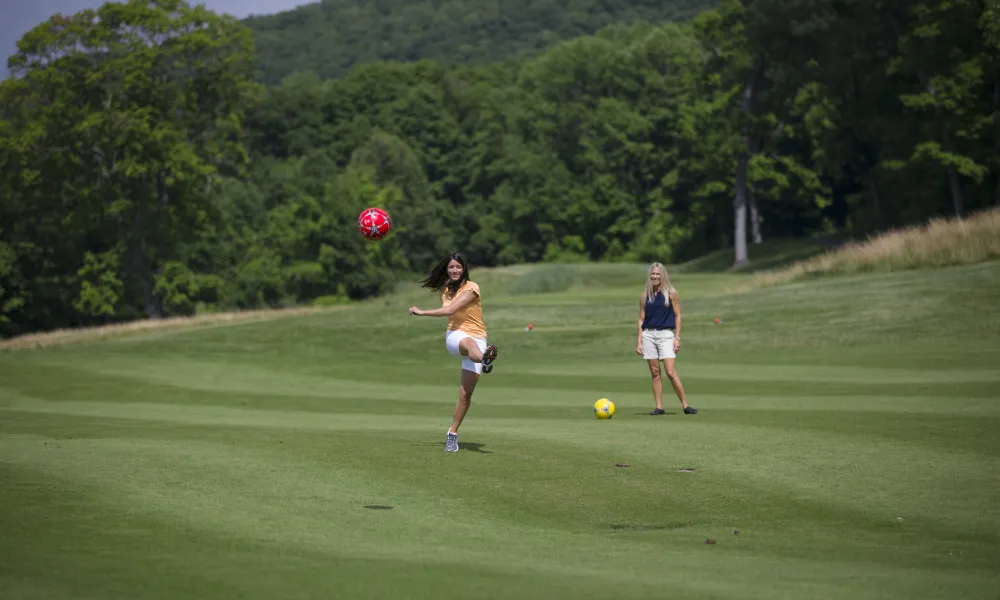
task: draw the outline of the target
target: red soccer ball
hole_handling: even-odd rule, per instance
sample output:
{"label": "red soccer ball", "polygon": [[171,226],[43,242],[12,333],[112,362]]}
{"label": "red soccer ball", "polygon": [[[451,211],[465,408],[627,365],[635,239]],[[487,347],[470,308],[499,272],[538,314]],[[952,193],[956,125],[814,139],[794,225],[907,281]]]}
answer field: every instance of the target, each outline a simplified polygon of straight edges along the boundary
{"label": "red soccer ball", "polygon": [[369,240],[376,241],[381,239],[389,233],[392,227],[392,222],[388,213],[382,209],[373,207],[365,209],[358,217],[358,229],[362,236]]}

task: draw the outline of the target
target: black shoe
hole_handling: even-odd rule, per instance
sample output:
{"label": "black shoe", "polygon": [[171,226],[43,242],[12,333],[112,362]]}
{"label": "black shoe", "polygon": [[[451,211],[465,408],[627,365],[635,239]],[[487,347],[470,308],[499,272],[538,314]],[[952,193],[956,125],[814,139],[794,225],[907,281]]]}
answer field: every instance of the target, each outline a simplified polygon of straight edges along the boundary
{"label": "black shoe", "polygon": [[697,414],[697,410],[691,406],[687,406],[689,407],[684,408],[684,413],[687,414]]}
{"label": "black shoe", "polygon": [[490,345],[483,354],[482,363],[482,369],[484,373],[489,373],[492,371],[493,367],[492,363],[496,360],[498,353],[497,349],[495,345]]}
{"label": "black shoe", "polygon": [[660,408],[656,408],[649,414],[652,415],[659,415],[666,414],[664,410]]}

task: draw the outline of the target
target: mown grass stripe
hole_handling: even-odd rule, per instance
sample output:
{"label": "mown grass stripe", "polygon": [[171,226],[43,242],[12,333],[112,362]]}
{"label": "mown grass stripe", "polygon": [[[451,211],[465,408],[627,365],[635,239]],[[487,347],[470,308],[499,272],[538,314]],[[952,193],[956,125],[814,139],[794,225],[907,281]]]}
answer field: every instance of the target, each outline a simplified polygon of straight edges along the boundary
{"label": "mown grass stripe", "polygon": [[[442,451],[457,393],[459,365],[443,349],[443,322],[406,316],[408,304],[434,302],[427,292],[410,290],[381,304],[229,326],[128,335],[109,342],[0,355],[0,504],[5,525],[0,541],[0,594],[147,598],[312,597],[338,592],[346,597],[767,598],[983,598],[1000,586],[1000,476],[995,466],[1000,458],[1000,347],[1000,265],[813,282],[728,296],[717,295],[733,280],[724,276],[674,277],[685,306],[685,344],[678,364],[698,416],[682,416],[668,387],[663,417],[649,417],[652,401],[644,362],[634,355],[637,282],[613,265],[577,272],[564,292],[502,300],[496,295],[514,279],[484,279],[491,337],[503,350],[495,372],[481,380],[455,456]],[[613,398],[619,411],[611,421],[594,420],[590,406],[600,395]],[[373,321],[391,336],[391,345],[370,336]]]}

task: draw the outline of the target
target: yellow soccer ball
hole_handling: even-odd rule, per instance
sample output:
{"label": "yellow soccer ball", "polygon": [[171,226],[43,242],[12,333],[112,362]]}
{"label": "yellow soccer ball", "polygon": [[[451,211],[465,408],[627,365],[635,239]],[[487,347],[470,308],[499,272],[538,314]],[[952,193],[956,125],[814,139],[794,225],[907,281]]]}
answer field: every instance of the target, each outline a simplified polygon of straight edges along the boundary
{"label": "yellow soccer ball", "polygon": [[597,419],[608,419],[612,418],[615,412],[615,404],[606,398],[600,398],[594,405],[594,412]]}

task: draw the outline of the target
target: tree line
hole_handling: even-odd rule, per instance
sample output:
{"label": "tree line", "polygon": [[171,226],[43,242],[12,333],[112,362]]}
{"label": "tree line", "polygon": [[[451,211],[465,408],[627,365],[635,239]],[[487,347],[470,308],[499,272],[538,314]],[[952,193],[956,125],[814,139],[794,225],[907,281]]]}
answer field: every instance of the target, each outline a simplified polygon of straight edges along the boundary
{"label": "tree line", "polygon": [[[15,77],[0,85],[0,334],[9,335],[36,330],[217,310],[349,301],[384,293],[405,274],[423,270],[444,252],[460,249],[479,266],[539,261],[678,261],[730,246],[737,266],[749,261],[748,247],[765,238],[820,235],[858,236],[947,214],[961,215],[1000,202],[1000,79],[997,14],[990,5],[970,0],[752,0],[728,0],[684,23],[615,23],[591,35],[560,42],[533,57],[517,56],[488,64],[448,65],[429,59],[361,64],[332,80],[310,72],[293,73],[271,88],[255,84],[254,38],[244,24],[178,0],[119,3],[44,23],[24,37],[9,65]],[[387,240],[368,244],[356,233],[355,220],[363,207],[386,207],[397,227]]]}
{"label": "tree line", "polygon": [[387,60],[411,61],[427,58],[444,65],[483,64],[505,60],[514,56],[529,57],[560,41],[594,33],[610,24],[640,21],[655,23],[685,20],[714,5],[717,0],[502,0],[323,0],[271,15],[251,16],[243,22],[254,31],[258,79],[268,85],[278,84],[287,75],[296,71],[311,71],[324,79],[346,75],[353,65]]}

